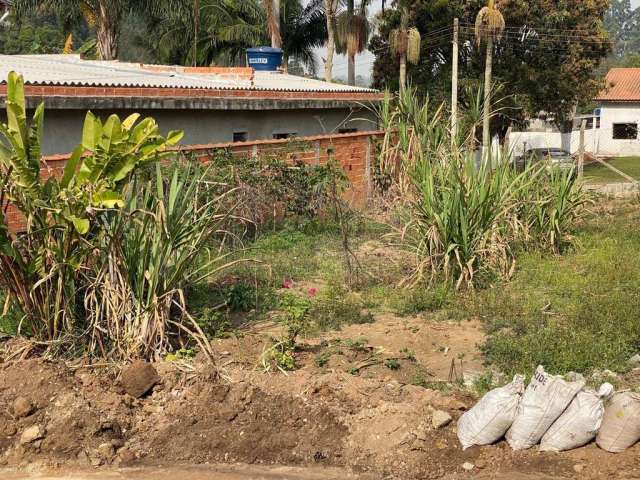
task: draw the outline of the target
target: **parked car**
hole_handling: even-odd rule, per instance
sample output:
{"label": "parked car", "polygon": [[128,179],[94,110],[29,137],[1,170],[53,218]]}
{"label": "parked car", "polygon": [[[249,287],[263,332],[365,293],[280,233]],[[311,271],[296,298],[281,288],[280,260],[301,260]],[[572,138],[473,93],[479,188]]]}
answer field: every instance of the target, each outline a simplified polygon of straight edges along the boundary
{"label": "parked car", "polygon": [[516,158],[515,161],[515,166],[518,171],[523,171],[525,167],[533,163],[537,163],[541,161],[545,161],[549,163],[549,168],[557,168],[565,170],[571,169],[575,166],[575,162],[573,156],[565,150],[556,148],[535,148],[533,149],[528,149],[523,155]]}

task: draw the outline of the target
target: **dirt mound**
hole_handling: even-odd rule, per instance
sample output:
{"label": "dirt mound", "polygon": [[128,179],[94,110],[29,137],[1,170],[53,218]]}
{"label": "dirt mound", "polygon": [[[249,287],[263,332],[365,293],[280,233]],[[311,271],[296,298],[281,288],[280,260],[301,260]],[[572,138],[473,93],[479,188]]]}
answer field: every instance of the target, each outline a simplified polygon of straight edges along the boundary
{"label": "dirt mound", "polygon": [[[369,378],[337,370],[319,371],[308,367],[286,375],[268,375],[241,367],[226,370],[229,380],[222,380],[206,365],[195,364],[188,368],[178,363],[163,362],[155,365],[160,380],[146,396],[137,399],[127,394],[120,380],[120,369],[70,368],[61,363],[34,359],[0,366],[0,465],[21,469],[50,467],[79,468],[104,465],[143,466],[220,463],[311,465],[341,467],[388,478],[467,478],[471,475],[537,474],[557,478],[573,478],[579,469],[581,478],[615,478],[618,474],[633,478],[638,472],[637,458],[640,446],[615,457],[592,446],[562,455],[511,451],[505,443],[462,451],[456,438],[455,421],[474,400],[462,394],[448,394],[403,383],[389,375]],[[455,420],[439,428],[430,420],[436,411]]]}

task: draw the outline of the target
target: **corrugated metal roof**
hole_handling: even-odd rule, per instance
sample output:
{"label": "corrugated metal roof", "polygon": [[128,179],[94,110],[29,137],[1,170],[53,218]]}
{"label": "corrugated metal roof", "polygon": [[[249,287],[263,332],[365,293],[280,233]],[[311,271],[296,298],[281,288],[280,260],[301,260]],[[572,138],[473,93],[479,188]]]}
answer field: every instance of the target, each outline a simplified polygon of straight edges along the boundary
{"label": "corrugated metal roof", "polygon": [[332,83],[275,72],[255,72],[253,80],[240,75],[236,77],[210,73],[183,73],[178,67],[172,71],[157,71],[139,64],[114,61],[98,61],[81,59],[78,55],[0,55],[0,82],[5,84],[8,73],[12,70],[22,74],[26,84],[74,86],[115,87],[209,89],[321,92],[375,92],[375,90]]}
{"label": "corrugated metal roof", "polygon": [[613,68],[608,73],[605,81],[606,85],[604,90],[600,92],[596,100],[601,101],[640,101],[640,68]]}

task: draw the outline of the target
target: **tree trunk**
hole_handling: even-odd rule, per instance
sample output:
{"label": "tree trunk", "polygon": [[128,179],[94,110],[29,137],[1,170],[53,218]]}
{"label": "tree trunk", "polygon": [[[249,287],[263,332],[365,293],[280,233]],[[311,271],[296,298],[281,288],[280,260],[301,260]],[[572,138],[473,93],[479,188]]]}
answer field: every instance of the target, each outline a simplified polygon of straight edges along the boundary
{"label": "tree trunk", "polygon": [[200,0],[194,0],[194,33],[193,56],[193,65],[194,67],[198,65],[198,40],[200,25]]}
{"label": "tree trunk", "polygon": [[[348,52],[348,85],[355,85],[355,52]],[[354,14],[354,0],[348,0],[347,8],[347,12],[350,28],[352,28],[352,21]]]}
{"label": "tree trunk", "polygon": [[275,28],[271,35],[271,42],[273,48],[282,48],[281,26],[280,17],[280,0],[272,0],[273,23]]}
{"label": "tree trunk", "polygon": [[119,17],[118,12],[110,11],[107,6],[100,2],[98,16],[96,33],[98,54],[101,60],[116,60],[118,51],[118,39],[119,35],[118,26],[118,21]]}
{"label": "tree trunk", "polygon": [[327,56],[325,64],[325,81],[332,82],[332,75],[333,61],[335,50],[335,31],[334,27],[336,4],[337,6],[337,0],[325,0],[325,7],[328,37],[327,40]]}
{"label": "tree trunk", "polygon": [[283,55],[283,62],[282,67],[283,71],[285,74],[288,73],[288,69],[289,57],[285,52]]}
{"label": "tree trunk", "polygon": [[491,105],[491,87],[492,71],[493,49],[493,39],[490,35],[487,41],[486,56],[485,79],[484,83],[483,128],[482,157],[486,156],[486,160],[491,168],[491,138],[490,127]]}
{"label": "tree trunk", "polygon": [[400,66],[399,71],[400,79],[400,83],[399,87],[400,93],[404,92],[406,88],[406,80],[407,66],[406,61],[407,63],[407,58],[406,53],[403,53],[400,57]]}

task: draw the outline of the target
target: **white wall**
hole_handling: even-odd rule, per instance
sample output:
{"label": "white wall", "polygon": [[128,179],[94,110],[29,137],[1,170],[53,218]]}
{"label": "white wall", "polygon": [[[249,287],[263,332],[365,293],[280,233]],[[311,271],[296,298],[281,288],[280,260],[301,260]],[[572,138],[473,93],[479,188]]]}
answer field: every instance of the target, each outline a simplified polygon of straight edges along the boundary
{"label": "white wall", "polygon": [[602,105],[601,110],[601,123],[598,154],[610,156],[629,156],[640,155],[640,139],[630,140],[613,140],[613,123],[636,123],[640,126],[640,104],[636,103],[623,103],[615,104],[611,103]]}
{"label": "white wall", "polygon": [[[526,149],[539,148],[560,148],[575,154],[579,150],[580,135],[580,131],[573,131],[569,133],[551,132],[512,132],[509,141],[510,149],[515,156],[522,155],[526,145]],[[597,152],[601,134],[599,129],[589,129],[585,131],[585,151],[592,153]]]}

